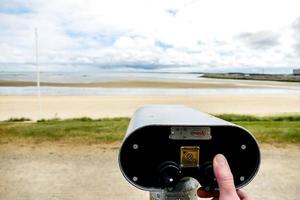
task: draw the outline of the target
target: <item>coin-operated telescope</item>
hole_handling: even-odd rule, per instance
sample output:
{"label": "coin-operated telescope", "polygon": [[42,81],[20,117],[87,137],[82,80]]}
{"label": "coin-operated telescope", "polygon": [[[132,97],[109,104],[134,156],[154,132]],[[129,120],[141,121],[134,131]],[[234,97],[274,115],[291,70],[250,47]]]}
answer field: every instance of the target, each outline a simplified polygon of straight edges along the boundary
{"label": "coin-operated telescope", "polygon": [[206,191],[218,191],[218,187],[213,170],[212,161],[215,155],[221,153],[226,157],[232,171],[236,188],[241,188],[250,182],[256,174],[259,168],[260,162],[260,154],[258,145],[255,139],[250,132],[239,126],[199,111],[184,106],[176,105],[150,105],[139,108],[135,113],[131,120],[119,152],[119,165],[122,172],[127,181],[136,187],[151,192],[151,199],[197,199],[196,195],[196,191],[199,186],[198,182]]}

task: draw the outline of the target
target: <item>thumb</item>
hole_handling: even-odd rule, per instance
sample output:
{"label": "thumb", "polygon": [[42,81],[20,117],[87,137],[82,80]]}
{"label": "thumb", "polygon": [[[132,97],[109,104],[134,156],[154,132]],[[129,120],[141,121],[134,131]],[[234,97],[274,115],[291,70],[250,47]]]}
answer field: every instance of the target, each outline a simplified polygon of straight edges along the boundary
{"label": "thumb", "polygon": [[220,197],[230,197],[235,198],[233,197],[238,197],[236,191],[234,183],[233,176],[231,172],[230,168],[225,157],[221,154],[217,154],[214,158],[213,163],[214,173],[217,180],[220,192]]}

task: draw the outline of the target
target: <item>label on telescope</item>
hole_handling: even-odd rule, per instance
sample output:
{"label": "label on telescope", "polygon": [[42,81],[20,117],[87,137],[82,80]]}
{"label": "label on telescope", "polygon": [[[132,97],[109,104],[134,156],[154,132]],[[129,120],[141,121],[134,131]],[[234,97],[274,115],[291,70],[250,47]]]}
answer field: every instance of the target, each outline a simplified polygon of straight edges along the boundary
{"label": "label on telescope", "polygon": [[177,140],[208,140],[212,139],[210,127],[172,127],[171,129],[171,133],[169,137],[170,139]]}
{"label": "label on telescope", "polygon": [[200,149],[198,146],[182,146],[180,150],[180,157],[181,167],[199,167],[199,163]]}

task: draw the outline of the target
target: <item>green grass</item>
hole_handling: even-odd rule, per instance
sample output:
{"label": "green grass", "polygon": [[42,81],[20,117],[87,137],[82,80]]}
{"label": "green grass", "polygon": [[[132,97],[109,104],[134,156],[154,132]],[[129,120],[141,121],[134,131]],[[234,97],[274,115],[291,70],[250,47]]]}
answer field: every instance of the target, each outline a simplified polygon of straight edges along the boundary
{"label": "green grass", "polygon": [[278,116],[280,115],[270,116],[264,116],[262,117],[250,115],[229,114],[228,114],[223,114],[219,115],[216,115],[216,117],[218,117],[227,121],[232,121],[230,122],[239,121],[296,121],[300,122],[300,114],[290,115],[286,115]]}
{"label": "green grass", "polygon": [[228,121],[230,121],[243,127],[249,130],[257,139],[261,143],[300,143],[300,115],[293,115],[273,116],[269,116],[261,117],[248,115],[226,114],[216,116]]}
{"label": "green grass", "polygon": [[[125,134],[130,118],[115,118],[93,119],[86,117],[82,118],[61,120],[57,118],[26,123],[12,120],[0,122],[0,143],[19,141],[38,143],[45,142],[59,142],[81,144],[92,144],[105,143],[120,142]],[[282,116],[275,116],[261,117],[244,115],[225,114],[216,116],[225,120],[230,121],[244,127],[254,134],[254,135],[260,143],[269,143],[300,144],[300,115]]]}
{"label": "green grass", "polygon": [[235,123],[247,129],[254,134],[254,135],[260,143],[289,143],[300,144],[300,121],[250,121],[246,122],[244,121],[235,122]]}
{"label": "green grass", "polygon": [[61,120],[57,119],[45,120],[41,120],[35,123],[26,123],[4,122],[0,122],[0,142],[7,142],[19,140],[27,141],[36,143],[45,142],[50,142],[59,141],[69,143],[81,143],[88,144],[105,143],[109,143],[117,141],[121,141],[122,138],[129,122],[129,118],[124,118],[102,119],[94,120],[87,118],[81,118],[77,119],[73,119]]}
{"label": "green grass", "polygon": [[230,121],[243,127],[249,130],[257,139],[261,143],[281,143],[300,144],[300,115],[293,115],[271,116],[267,116],[261,117],[248,115],[226,114],[216,116],[228,121]]}

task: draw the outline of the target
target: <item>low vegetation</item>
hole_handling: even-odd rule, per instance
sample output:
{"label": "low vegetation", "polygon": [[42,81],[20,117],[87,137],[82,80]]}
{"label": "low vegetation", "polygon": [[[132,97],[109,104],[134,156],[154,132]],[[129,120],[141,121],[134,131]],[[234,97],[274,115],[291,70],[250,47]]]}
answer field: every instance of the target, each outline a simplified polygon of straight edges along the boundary
{"label": "low vegetation", "polygon": [[228,79],[247,80],[252,80],[271,81],[275,81],[294,82],[300,82],[300,76],[293,75],[271,74],[255,74],[237,73],[207,73],[209,74],[205,74],[202,76],[201,77],[209,78],[222,79]]}
{"label": "low vegetation", "polygon": [[20,122],[31,121],[31,119],[23,117],[19,118],[10,118],[7,120],[4,121],[6,122]]}
{"label": "low vegetation", "polygon": [[296,121],[300,122],[300,114],[296,115],[281,115],[269,116],[265,116],[259,117],[261,116],[248,115],[230,114],[223,114],[215,116],[218,117],[227,121],[233,121],[231,122],[238,121],[276,121]]}
{"label": "low vegetation", "polygon": [[[130,118],[113,118],[93,119],[86,117],[81,118],[61,120],[57,118],[47,120],[43,119],[36,122],[23,123],[30,119],[22,120],[9,120],[0,122],[0,143],[5,143],[18,141],[38,143],[47,142],[57,142],[81,144],[92,144],[105,143],[120,142],[125,134]],[[252,132],[260,143],[269,143],[300,144],[300,115],[282,116],[276,116],[262,117],[243,115],[224,114],[217,116],[225,120],[230,121],[246,128]]]}
{"label": "low vegetation", "polygon": [[247,129],[253,133],[259,142],[264,143],[300,143],[300,115],[273,116],[260,117],[256,116],[242,115],[228,114],[224,114],[217,117],[230,121],[243,127]]}
{"label": "low vegetation", "polygon": [[57,119],[44,120],[40,120],[37,122],[28,123],[6,122],[0,122],[0,142],[25,141],[37,143],[46,142],[55,142],[57,141],[67,143],[81,143],[85,144],[108,143],[117,141],[121,141],[128,124],[129,120],[128,118],[124,118],[102,119],[93,120],[89,118],[83,118],[62,120],[55,118]]}

